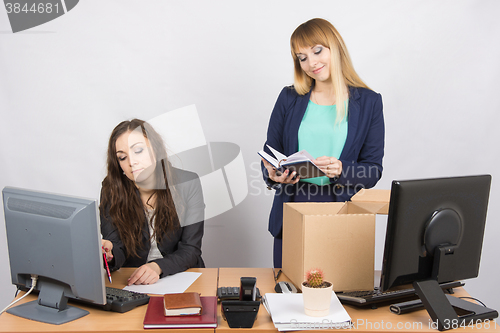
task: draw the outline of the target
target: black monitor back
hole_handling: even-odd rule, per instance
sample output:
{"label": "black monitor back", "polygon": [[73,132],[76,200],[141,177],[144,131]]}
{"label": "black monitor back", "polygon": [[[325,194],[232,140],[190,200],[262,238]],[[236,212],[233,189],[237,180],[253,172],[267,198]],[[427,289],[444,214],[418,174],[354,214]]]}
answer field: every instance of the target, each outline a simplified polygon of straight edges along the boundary
{"label": "black monitor back", "polygon": [[[385,290],[396,286],[429,279],[436,279],[439,283],[478,277],[491,180],[491,175],[399,181],[393,181],[392,186],[382,271],[381,288]],[[440,262],[436,262],[435,248],[441,244],[445,249]]]}

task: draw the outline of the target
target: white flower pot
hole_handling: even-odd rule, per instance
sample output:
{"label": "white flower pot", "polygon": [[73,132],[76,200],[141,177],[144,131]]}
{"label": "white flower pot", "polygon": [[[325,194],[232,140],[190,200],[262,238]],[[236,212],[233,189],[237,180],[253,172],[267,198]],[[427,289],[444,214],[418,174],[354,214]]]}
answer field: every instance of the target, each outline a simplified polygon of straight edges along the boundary
{"label": "white flower pot", "polygon": [[313,288],[305,286],[303,281],[302,286],[302,290],[305,314],[309,316],[320,317],[328,315],[330,307],[332,294],[332,286],[331,282],[329,287],[317,288]]}

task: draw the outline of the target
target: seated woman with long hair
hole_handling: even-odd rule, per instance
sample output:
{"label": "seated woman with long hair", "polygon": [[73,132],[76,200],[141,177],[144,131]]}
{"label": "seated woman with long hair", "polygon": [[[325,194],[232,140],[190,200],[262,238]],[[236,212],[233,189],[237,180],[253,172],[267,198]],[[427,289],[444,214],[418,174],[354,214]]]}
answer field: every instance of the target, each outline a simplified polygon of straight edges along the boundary
{"label": "seated woman with long hair", "polygon": [[113,129],[109,140],[107,158],[107,175],[102,183],[100,208],[102,243],[110,268],[113,272],[121,267],[137,267],[128,280],[128,284],[152,284],[162,277],[180,272],[193,267],[205,267],[201,255],[201,246],[204,229],[204,204],[200,180],[195,173],[173,168],[168,161],[165,146],[159,134],[147,123],[138,119],[122,122]]}

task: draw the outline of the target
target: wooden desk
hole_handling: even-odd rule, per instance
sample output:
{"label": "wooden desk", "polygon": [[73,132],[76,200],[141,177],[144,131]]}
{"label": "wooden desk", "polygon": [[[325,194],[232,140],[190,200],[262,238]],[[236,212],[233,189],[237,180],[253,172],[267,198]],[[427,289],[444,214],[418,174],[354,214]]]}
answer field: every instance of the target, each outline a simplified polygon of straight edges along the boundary
{"label": "wooden desk", "polygon": [[[379,332],[429,332],[436,333],[440,331],[428,326],[432,323],[426,310],[422,310],[399,316],[390,312],[388,306],[381,307],[377,309],[368,309],[345,305],[345,307],[351,318],[355,326],[351,329],[347,330],[336,330],[334,331]],[[219,268],[219,286],[239,286],[239,277],[244,276],[257,277],[257,285],[262,295],[270,292],[274,292],[274,284],[273,270],[270,268],[265,269],[231,268]],[[257,318],[252,329],[237,329],[241,331],[277,332],[271,319],[263,305],[261,305]],[[464,332],[500,332],[500,326],[493,321],[491,321],[488,328],[478,326],[461,328],[448,331],[453,333]],[[222,317],[220,307],[219,307],[217,331],[226,332],[230,329]],[[463,288],[458,288],[455,292],[455,296],[460,297],[465,296],[469,296]],[[278,281],[289,281],[283,273]]]}
{"label": "wooden desk", "polygon": [[[61,325],[51,325],[28,320],[5,313],[0,316],[0,332],[101,332],[105,333],[120,332],[145,332],[142,325],[147,306],[142,306],[123,314],[99,310],[94,308],[76,304],[76,306],[86,309],[91,313],[83,318]],[[375,310],[359,308],[346,305],[345,307],[355,325],[354,329],[342,331],[371,332],[426,332],[439,333],[436,329],[429,327],[430,318],[426,311],[422,310],[400,316],[390,313],[387,306]],[[203,273],[188,290],[199,292],[204,296],[215,296],[217,286],[239,286],[241,276],[257,277],[257,286],[262,294],[274,292],[274,277],[272,268],[211,268],[209,269],[190,269],[190,271]],[[248,331],[269,332],[277,332],[271,319],[263,305],[261,305],[256,321],[252,329],[233,329],[229,328],[226,321],[222,318],[219,304],[218,309],[218,328],[214,331],[223,333]],[[113,287],[122,288],[126,285],[126,280],[134,269],[128,268],[123,268],[113,274]],[[470,327],[454,329],[448,332],[500,332],[500,327],[492,321],[489,328]],[[179,330],[161,330],[153,329],[149,332],[177,332],[190,333],[196,331],[183,329]],[[468,296],[464,289],[460,288],[455,291],[457,296]],[[35,295],[30,295],[20,303],[36,299]],[[279,281],[290,281],[282,274]],[[199,331],[212,332],[214,329],[204,329]]]}
{"label": "wooden desk", "polygon": [[[53,325],[29,320],[5,313],[0,316],[0,332],[90,332],[94,333],[101,332],[107,333],[116,332],[144,332],[143,326],[143,322],[147,306],[141,306],[123,314],[114,312],[100,310],[77,303],[71,304],[91,312],[87,316],[65,324],[59,325]],[[203,269],[189,269],[190,272],[200,272],[203,274],[186,290],[199,292],[204,296],[216,296],[218,272],[218,268],[205,268]],[[134,269],[132,268],[124,268],[112,273],[113,284],[112,285],[107,282],[107,286],[111,286],[117,288],[123,288],[126,284],[128,278]],[[191,330],[149,330],[152,332],[169,331],[167,332],[182,332],[187,333]],[[22,303],[36,299],[37,295],[28,295],[25,300],[19,301]],[[205,332],[213,332],[213,329],[206,329]]]}

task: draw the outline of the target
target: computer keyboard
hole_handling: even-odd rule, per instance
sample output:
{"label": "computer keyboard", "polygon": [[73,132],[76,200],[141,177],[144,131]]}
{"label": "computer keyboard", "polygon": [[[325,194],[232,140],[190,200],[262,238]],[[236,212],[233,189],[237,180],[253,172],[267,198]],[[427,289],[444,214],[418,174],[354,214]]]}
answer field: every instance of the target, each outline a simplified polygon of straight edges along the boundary
{"label": "computer keyboard", "polygon": [[123,313],[133,309],[138,306],[146,304],[149,302],[149,297],[148,295],[120,289],[110,287],[106,287],[106,294],[107,304],[103,305],[102,308],[104,310]]}
{"label": "computer keyboard", "polygon": [[[407,288],[398,290],[382,292],[380,290],[376,289],[368,291],[362,291],[342,292],[336,293],[340,301],[344,304],[359,306],[375,305],[379,303],[391,301],[406,298],[417,298],[414,288]],[[465,284],[461,281],[453,281],[455,282],[442,283],[440,285],[442,289],[450,289],[463,286]]]}
{"label": "computer keyboard", "polygon": [[[103,305],[86,301],[80,299],[76,299],[72,298],[68,301],[89,306],[107,311],[117,312],[122,313],[129,311],[136,307],[141,305],[148,304],[150,298],[148,295],[111,287],[106,287],[106,297],[107,303]],[[20,287],[19,290],[28,291],[28,288]],[[40,292],[35,289],[31,294],[37,294]]]}

